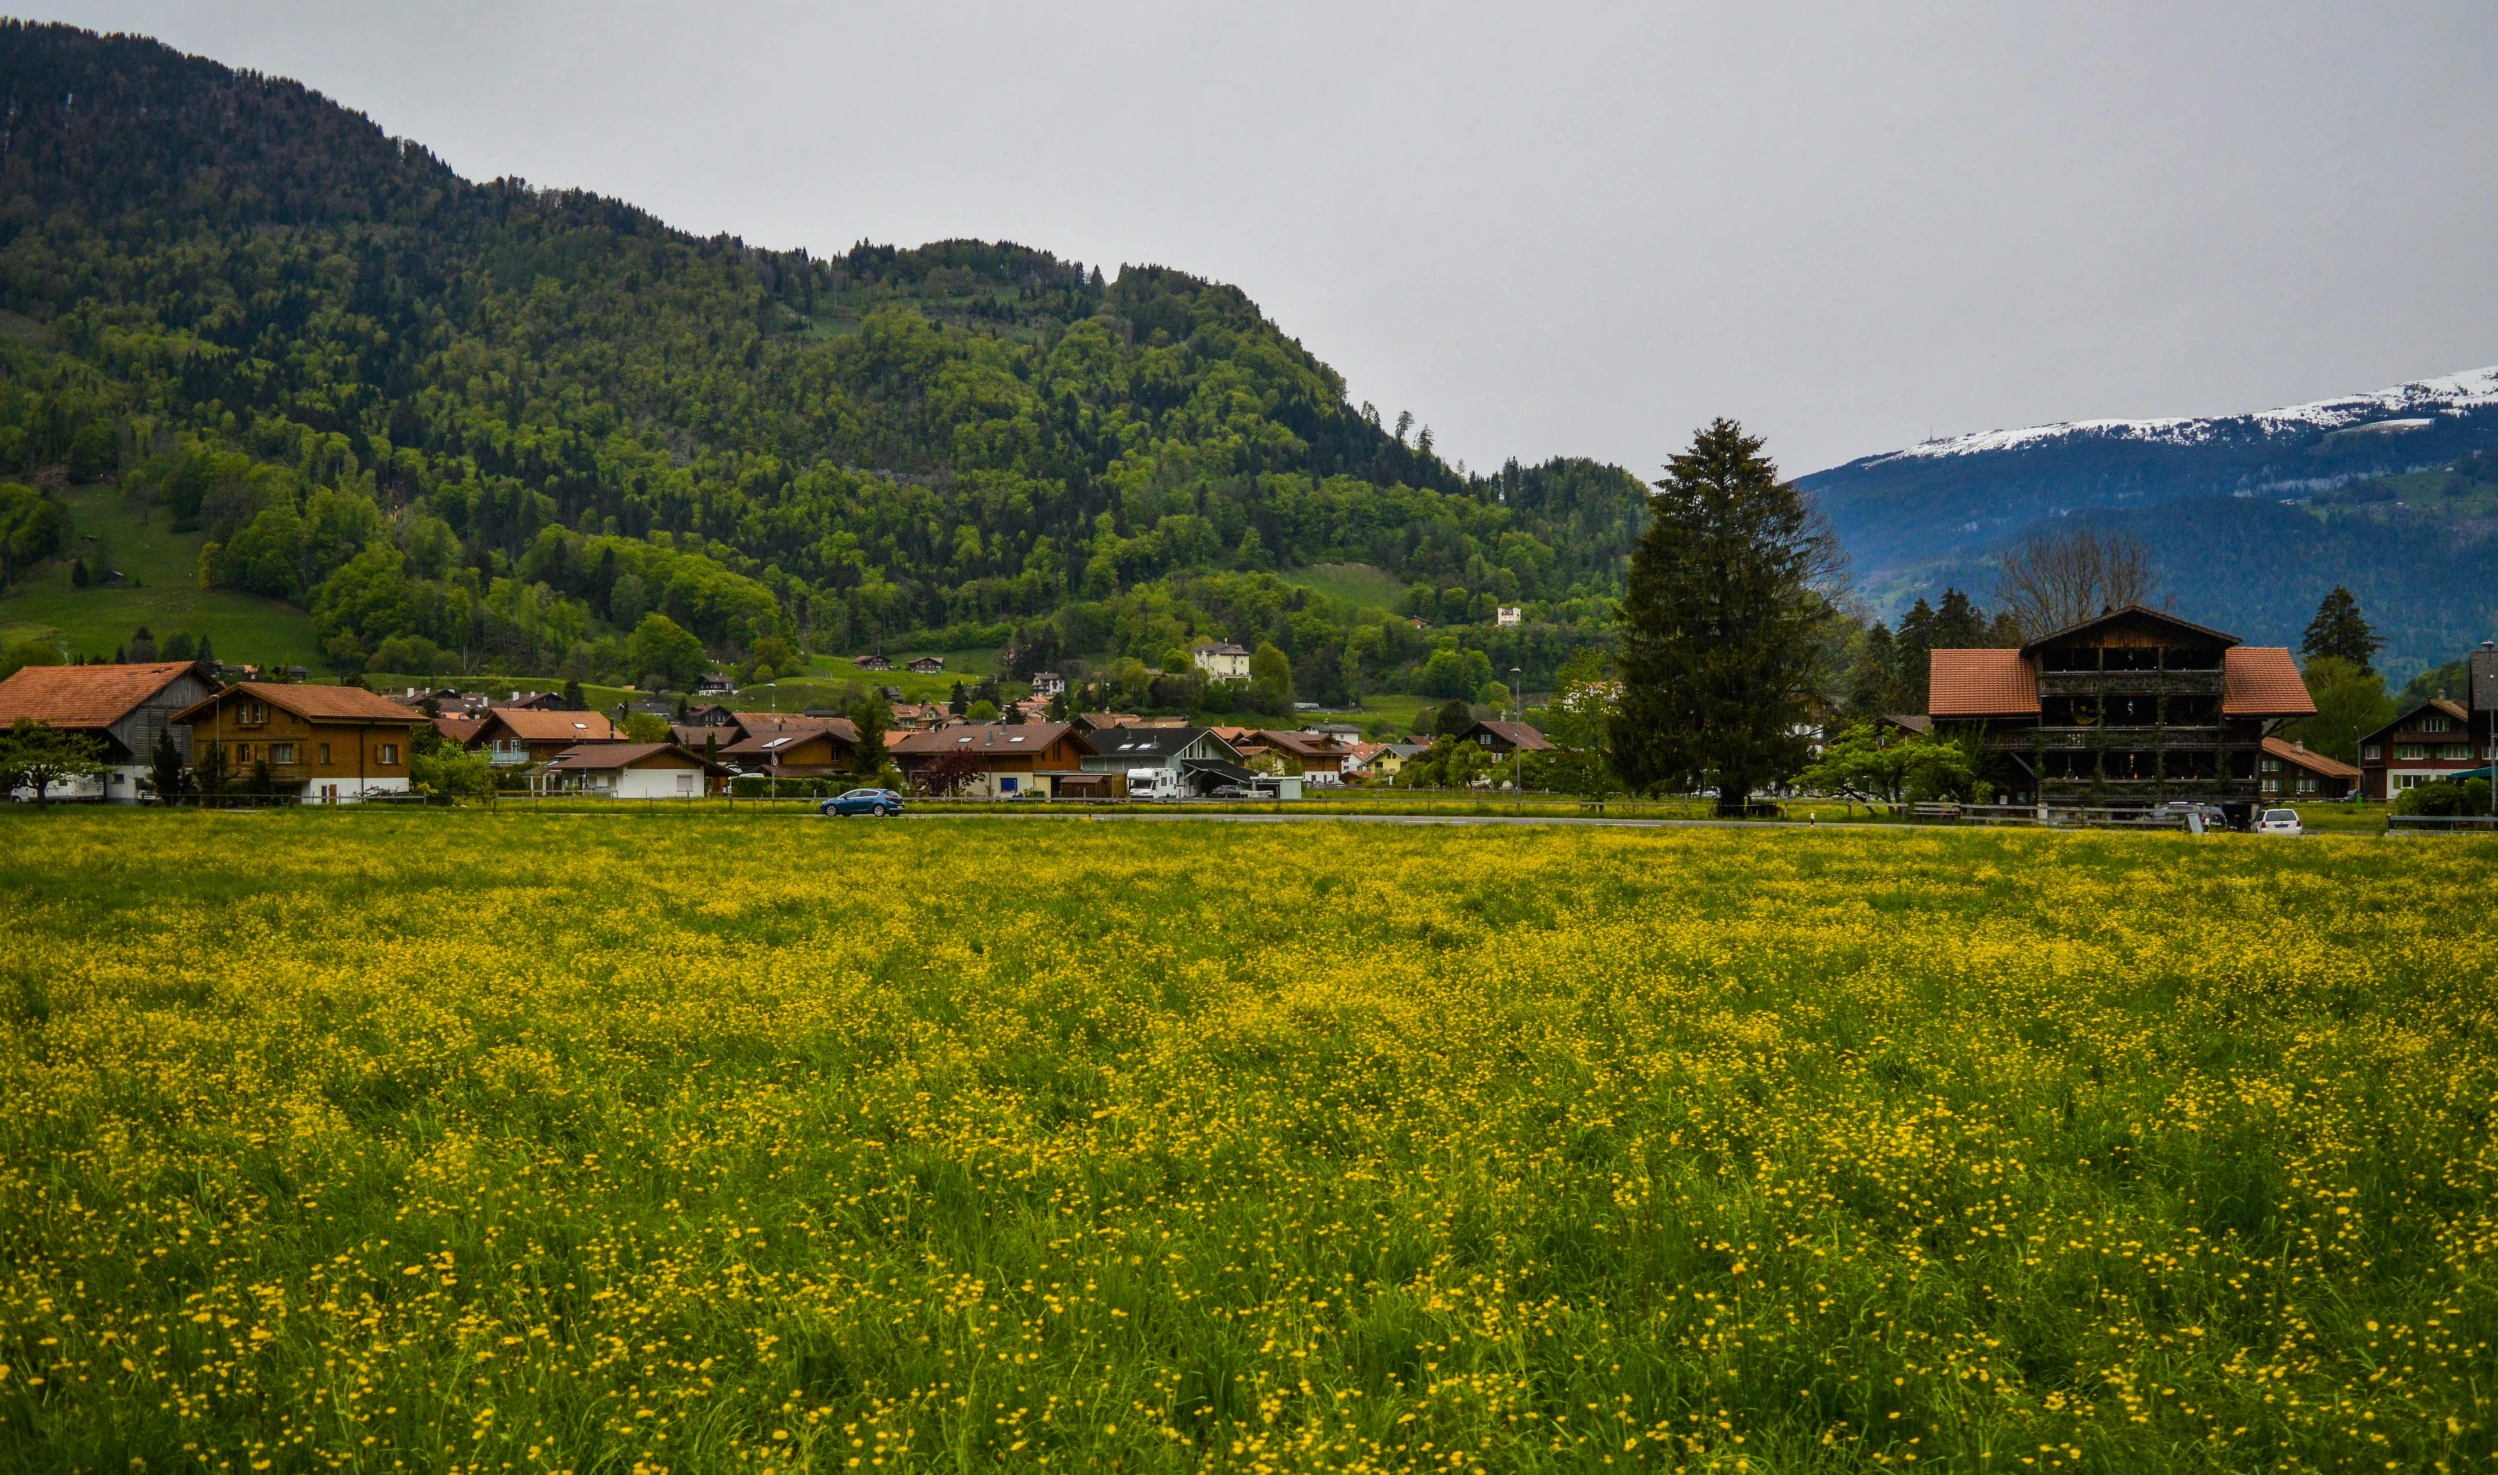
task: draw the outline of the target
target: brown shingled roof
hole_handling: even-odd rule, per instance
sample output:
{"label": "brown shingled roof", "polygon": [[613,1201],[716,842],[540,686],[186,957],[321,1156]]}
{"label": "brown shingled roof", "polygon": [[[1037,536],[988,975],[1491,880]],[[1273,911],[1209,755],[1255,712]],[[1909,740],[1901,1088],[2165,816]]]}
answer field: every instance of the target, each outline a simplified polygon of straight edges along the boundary
{"label": "brown shingled roof", "polygon": [[2317,709],[2287,648],[2237,646],[2224,652],[2225,692],[2221,709],[2226,716],[2284,717],[2313,715]]}
{"label": "brown shingled roof", "polygon": [[593,711],[545,711],[516,707],[493,708],[485,723],[502,725],[523,742],[610,742],[620,739],[608,717]]}
{"label": "brown shingled roof", "polygon": [[[360,721],[417,724],[427,721],[420,712],[362,688],[254,682],[245,682],[226,689],[219,697],[244,694],[309,721]],[[205,711],[220,698],[212,697],[175,716],[174,722],[187,722],[195,714]]]}
{"label": "brown shingled roof", "polygon": [[2360,769],[2277,737],[2266,737],[2262,744],[2264,751],[2269,755],[2320,775],[2352,780],[2362,777]]}
{"label": "brown shingled roof", "polygon": [[25,667],[0,683],[0,727],[23,717],[64,729],[106,729],[193,667],[189,661],[147,664]]}
{"label": "brown shingled roof", "polygon": [[1946,648],[1930,651],[1930,717],[1939,718],[2034,715],[2040,711],[2036,673],[2017,648]]}

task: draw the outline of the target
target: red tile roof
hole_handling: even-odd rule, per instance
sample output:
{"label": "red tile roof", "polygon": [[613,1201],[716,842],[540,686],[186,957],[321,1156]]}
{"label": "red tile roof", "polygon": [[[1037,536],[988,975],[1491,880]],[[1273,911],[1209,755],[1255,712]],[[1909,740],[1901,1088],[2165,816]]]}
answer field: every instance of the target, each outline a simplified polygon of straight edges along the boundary
{"label": "red tile roof", "polygon": [[23,717],[64,729],[101,729],[111,726],[193,667],[189,661],[145,664],[25,667],[0,683],[0,727]]}
{"label": "red tile roof", "polygon": [[2266,737],[2262,745],[2266,754],[2323,776],[2354,780],[2361,778],[2361,770],[2278,737]]}
{"label": "red tile roof", "polygon": [[1530,751],[1555,751],[1555,747],[1540,731],[1523,722],[1486,719],[1475,726],[1488,730],[1513,746]]}
{"label": "red tile roof", "polygon": [[748,738],[763,738],[828,731],[839,741],[854,744],[859,740],[855,724],[848,717],[814,717],[801,714],[777,714],[766,712],[736,712],[731,714],[738,730]]}
{"label": "red tile roof", "polygon": [[1947,648],[1930,651],[1930,717],[1939,718],[2033,715],[2040,711],[2036,674],[2019,649]]}
{"label": "red tile roof", "polygon": [[1045,750],[1071,730],[1068,723],[1028,723],[1012,725],[992,723],[964,723],[941,729],[895,734],[887,750],[898,758],[908,756],[931,758],[947,752],[966,751],[986,756],[1004,753],[1037,753]]}
{"label": "red tile roof", "polygon": [[2224,652],[2225,691],[2222,708],[2225,716],[2283,717],[2313,715],[2317,709],[2287,648],[2237,646]]}

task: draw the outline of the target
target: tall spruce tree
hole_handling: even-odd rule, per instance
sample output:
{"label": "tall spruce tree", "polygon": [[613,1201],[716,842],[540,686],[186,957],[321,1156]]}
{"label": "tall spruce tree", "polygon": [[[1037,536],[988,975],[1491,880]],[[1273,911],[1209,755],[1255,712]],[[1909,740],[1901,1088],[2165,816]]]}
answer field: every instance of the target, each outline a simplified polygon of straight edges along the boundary
{"label": "tall spruce tree", "polygon": [[1893,695],[1892,711],[1921,714],[1929,710],[1930,656],[1936,645],[1936,612],[1921,595],[1902,619],[1894,645],[1897,664],[1897,677]]}
{"label": "tall spruce tree", "polygon": [[1715,788],[1720,814],[1741,814],[1753,789],[1796,773],[1809,754],[1798,734],[1821,656],[1820,625],[1828,610],[1812,586],[1833,567],[1832,544],[1808,505],[1762,452],[1763,441],[1723,417],[1697,433],[1688,451],[1673,458],[1650,501],[1652,521],[1634,554],[1618,628],[1622,699],[1612,724],[1615,761],[1633,787]]}
{"label": "tall spruce tree", "polygon": [[2304,631],[2301,656],[2310,660],[2326,657],[2347,661],[2363,672],[2372,671],[2372,657],[2384,644],[2364,618],[2354,595],[2344,586],[2337,585],[2323,598],[2315,615]]}

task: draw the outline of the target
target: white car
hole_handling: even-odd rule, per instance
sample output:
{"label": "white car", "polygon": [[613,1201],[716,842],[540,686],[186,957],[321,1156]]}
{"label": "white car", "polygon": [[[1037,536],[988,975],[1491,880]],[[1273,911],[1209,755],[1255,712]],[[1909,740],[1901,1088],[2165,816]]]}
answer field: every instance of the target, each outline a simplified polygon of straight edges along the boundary
{"label": "white car", "polygon": [[2303,837],[2304,831],[2300,818],[2295,810],[2284,808],[2264,810],[2255,828],[2256,834],[2294,837]]}

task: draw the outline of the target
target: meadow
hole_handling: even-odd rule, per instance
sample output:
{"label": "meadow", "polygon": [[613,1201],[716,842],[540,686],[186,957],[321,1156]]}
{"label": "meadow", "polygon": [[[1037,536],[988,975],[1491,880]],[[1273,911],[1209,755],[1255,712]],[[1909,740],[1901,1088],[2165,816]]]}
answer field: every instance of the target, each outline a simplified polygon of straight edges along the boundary
{"label": "meadow", "polygon": [[1446,830],[939,820],[866,825],[718,816],[53,811],[0,821],[0,1469],[804,1471],[960,1469],[1967,1470],[2486,1469],[2498,1317],[2498,1022],[2486,912],[2498,849],[2482,841],[1868,830]]}

